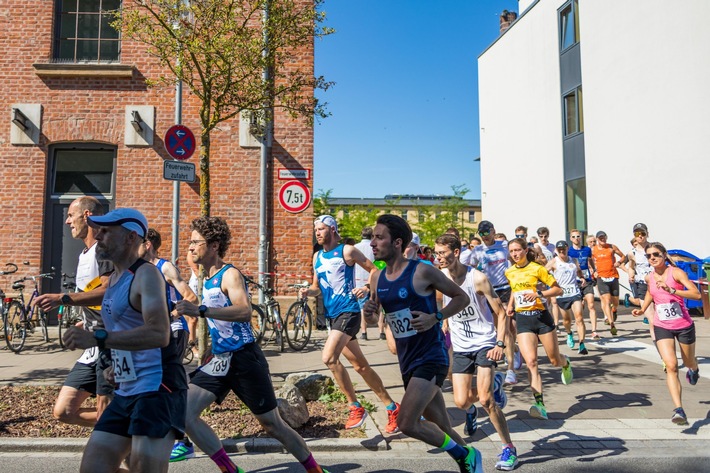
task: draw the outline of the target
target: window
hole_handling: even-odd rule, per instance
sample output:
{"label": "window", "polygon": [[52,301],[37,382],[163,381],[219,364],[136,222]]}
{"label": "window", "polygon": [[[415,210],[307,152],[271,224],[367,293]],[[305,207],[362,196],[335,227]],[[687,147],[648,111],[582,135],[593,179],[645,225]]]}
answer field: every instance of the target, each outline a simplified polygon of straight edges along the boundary
{"label": "window", "polygon": [[566,196],[567,226],[568,231],[575,228],[582,230],[587,230],[586,209],[586,178],[581,178],[566,182]]}
{"label": "window", "polygon": [[425,218],[425,213],[421,210],[419,210],[418,213],[418,222],[420,223],[424,222]]}
{"label": "window", "polygon": [[559,12],[560,44],[560,50],[562,51],[579,42],[579,30],[578,5],[578,1],[575,0],[565,5]]}
{"label": "window", "polygon": [[583,110],[582,89],[581,86],[563,97],[563,102],[565,126],[565,136],[584,131],[583,120]]}
{"label": "window", "polygon": [[113,20],[113,12],[119,9],[121,5],[121,0],[56,0],[56,22],[54,54],[55,60],[59,62],[109,62],[118,61],[120,50],[120,41],[119,32],[109,25]]}
{"label": "window", "polygon": [[476,223],[476,218],[475,211],[469,211],[468,214],[468,222],[471,223]]}
{"label": "window", "polygon": [[402,210],[401,213],[401,218],[405,220],[406,222],[408,219],[408,211],[406,210]]}
{"label": "window", "polygon": [[81,195],[112,195],[115,150],[103,148],[86,149],[56,149],[54,156],[54,179],[51,194],[56,195],[76,194]]}

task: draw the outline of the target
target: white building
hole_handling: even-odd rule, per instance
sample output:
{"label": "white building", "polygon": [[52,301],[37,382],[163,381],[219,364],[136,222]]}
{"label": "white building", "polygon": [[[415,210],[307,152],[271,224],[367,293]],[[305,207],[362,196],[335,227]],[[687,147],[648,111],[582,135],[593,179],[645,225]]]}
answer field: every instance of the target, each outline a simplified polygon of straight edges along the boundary
{"label": "white building", "polygon": [[551,229],[551,240],[566,239],[571,228],[607,232],[610,241],[627,253],[634,223],[647,223],[652,241],[662,241],[668,249],[680,247],[702,258],[710,256],[710,155],[707,144],[710,137],[710,30],[705,23],[710,17],[710,2],[706,0],[667,1],[655,0],[620,2],[616,0],[520,0],[520,17],[479,57],[479,76],[482,206],[484,218],[495,223],[496,230],[512,234],[517,224],[531,227],[530,234],[543,224]]}

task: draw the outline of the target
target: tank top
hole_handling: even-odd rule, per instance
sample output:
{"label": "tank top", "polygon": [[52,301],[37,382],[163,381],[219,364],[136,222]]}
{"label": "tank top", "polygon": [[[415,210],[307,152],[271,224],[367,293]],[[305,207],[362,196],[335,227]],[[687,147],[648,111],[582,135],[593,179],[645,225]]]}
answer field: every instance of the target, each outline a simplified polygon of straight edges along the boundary
{"label": "tank top", "polygon": [[645,253],[645,249],[639,249],[635,247],[631,250],[634,256],[635,264],[635,273],[634,282],[641,283],[645,283],[645,277],[653,272],[653,269],[650,265],[647,258]]}
{"label": "tank top", "polygon": [[[217,354],[239,351],[246,345],[255,341],[250,322],[235,322],[220,320],[216,320],[208,317],[206,318],[211,339],[212,339],[212,353]],[[226,271],[231,268],[235,268],[230,264],[226,264],[213,276],[205,279],[202,296],[204,305],[211,308],[219,308],[232,306],[232,303],[227,294],[222,291],[221,286],[223,277]],[[248,291],[245,282],[245,291]]]}
{"label": "tank top", "polygon": [[589,260],[592,256],[592,251],[588,246],[584,246],[579,249],[575,249],[572,245],[568,250],[568,255],[576,261],[579,267],[583,274],[583,277],[588,281],[592,281],[592,276],[591,271],[589,265]]}
{"label": "tank top", "polygon": [[563,293],[559,298],[568,298],[580,295],[580,291],[577,281],[577,266],[574,260],[570,259],[567,263],[558,256],[555,264],[556,268],[553,274],[558,284],[562,288]]}
{"label": "tank top", "polygon": [[[132,351],[111,349],[115,377],[120,387],[114,392],[118,395],[127,396],[158,391],[161,385],[171,391],[187,389],[187,378],[181,362],[182,356],[178,349],[174,338],[170,336],[168,347]],[[125,271],[116,282],[108,287],[103,299],[102,312],[106,329],[110,332],[130,330],[144,325],[143,314],[130,304],[130,290],[136,272],[141,265],[150,263],[139,258],[132,266]]]}
{"label": "tank top", "polygon": [[555,246],[551,243],[546,244],[548,245],[543,245],[540,243],[536,244],[541,250],[543,254],[548,262],[552,260],[555,256],[555,251],[556,253]]}
{"label": "tank top", "polygon": [[335,318],[339,315],[346,312],[360,312],[360,307],[352,291],[355,287],[354,280],[354,268],[346,263],[343,257],[344,244],[340,244],[328,252],[322,250],[318,252],[314,267],[322,294],[327,318]]}
{"label": "tank top", "polygon": [[[464,281],[460,286],[468,295],[470,299],[469,305],[459,313],[448,318],[451,341],[454,352],[465,353],[475,352],[487,348],[495,347],[496,340],[496,330],[494,318],[484,295],[477,293],[474,281],[475,269],[469,266]],[[443,302],[445,307],[451,301],[450,297],[443,295]],[[445,267],[442,271],[449,277],[449,271]]]}
{"label": "tank top", "polygon": [[[183,299],[181,294],[177,290],[176,288],[166,281],[166,296],[168,301],[171,302],[170,307],[172,307],[172,303],[176,302]],[[177,319],[173,319],[171,323],[171,327],[173,331],[178,330],[184,330],[189,332],[189,328],[184,316],[181,316]],[[167,260],[160,258],[156,266],[161,272],[164,276],[162,267],[163,267]]]}
{"label": "tank top", "polygon": [[592,249],[592,254],[598,275],[602,278],[619,278],[619,273],[614,265],[615,261],[613,246],[609,245],[602,247],[595,245]]}
{"label": "tank top", "polygon": [[[694,324],[682,297],[676,294],[672,294],[662,289],[657,288],[655,282],[655,273],[648,275],[648,290],[652,295],[655,307],[654,325],[669,330],[680,330],[686,328]],[[672,275],[673,267],[667,267],[665,274],[665,283],[671,288],[684,291],[685,287],[674,279]]]}
{"label": "tank top", "polygon": [[483,243],[473,248],[470,263],[471,266],[480,266],[480,270],[484,272],[494,287],[499,287],[509,285],[505,275],[505,271],[510,265],[508,258],[508,248],[502,244],[502,242],[496,241],[493,245],[488,246]]}
{"label": "tank top", "polygon": [[[76,273],[75,281],[77,286],[77,290],[81,292],[87,292],[93,290],[101,284],[101,275],[107,274],[113,271],[113,266],[111,262],[107,261],[97,261],[96,256],[96,248],[97,244],[95,241],[92,246],[83,250],[79,257]],[[82,316],[85,330],[93,331],[104,326],[101,316],[101,306],[92,306],[88,307],[81,307]]]}
{"label": "tank top", "polygon": [[377,295],[386,314],[386,319],[394,336],[401,373],[405,376],[418,366],[428,363],[433,363],[448,366],[448,354],[444,343],[444,339],[440,324],[436,324],[424,332],[416,332],[411,326],[412,310],[428,313],[433,313],[437,311],[435,293],[425,296],[418,295],[413,288],[412,281],[416,269],[421,262],[416,260],[409,260],[408,264],[399,277],[392,281],[388,280],[386,276],[386,271],[381,271],[377,285]]}

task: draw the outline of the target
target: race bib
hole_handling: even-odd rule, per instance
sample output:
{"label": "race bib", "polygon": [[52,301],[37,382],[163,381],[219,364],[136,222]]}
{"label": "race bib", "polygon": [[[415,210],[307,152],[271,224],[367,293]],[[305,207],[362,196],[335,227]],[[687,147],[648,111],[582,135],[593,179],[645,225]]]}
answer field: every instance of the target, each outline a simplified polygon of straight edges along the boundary
{"label": "race bib", "polygon": [[580,292],[578,286],[574,285],[570,286],[564,286],[562,287],[563,293],[560,297],[565,298],[573,297],[580,294]]}
{"label": "race bib", "polygon": [[137,377],[132,357],[132,352],[125,350],[121,350],[111,349],[112,357],[112,365],[115,381],[119,383],[124,382],[135,381]]}
{"label": "race bib", "polygon": [[679,303],[674,301],[668,303],[662,304],[656,304],[656,311],[657,315],[660,320],[668,321],[673,320],[679,318],[683,316],[682,310]]}
{"label": "race bib", "polygon": [[513,295],[515,303],[516,308],[524,309],[532,307],[535,305],[535,300],[529,301],[523,297],[527,294],[533,294],[534,292],[528,288],[527,290],[523,290],[514,292]]}
{"label": "race bib", "polygon": [[214,355],[212,359],[206,364],[200,368],[201,371],[212,376],[221,377],[225,376],[229,370],[230,366],[231,359],[232,353],[230,352]]}
{"label": "race bib", "polygon": [[395,339],[411,337],[417,333],[412,326],[412,321],[413,317],[409,308],[405,308],[395,312],[387,313],[385,316]]}
{"label": "race bib", "polygon": [[611,277],[611,278],[606,277],[602,277],[601,280],[608,283],[611,282],[613,282],[616,278]]}
{"label": "race bib", "polygon": [[92,347],[85,350],[82,355],[76,362],[87,365],[95,363],[98,359],[99,355],[99,351],[98,347]]}
{"label": "race bib", "polygon": [[470,305],[459,313],[453,316],[451,319],[454,322],[462,322],[474,320],[478,318],[478,315],[474,306]]}

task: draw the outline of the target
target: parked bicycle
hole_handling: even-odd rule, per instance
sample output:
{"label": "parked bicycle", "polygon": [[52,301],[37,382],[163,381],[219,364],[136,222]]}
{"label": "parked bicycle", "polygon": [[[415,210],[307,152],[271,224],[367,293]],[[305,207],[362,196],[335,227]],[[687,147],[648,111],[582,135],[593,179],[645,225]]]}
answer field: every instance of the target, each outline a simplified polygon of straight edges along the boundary
{"label": "parked bicycle", "polygon": [[[10,301],[4,324],[5,341],[9,349],[15,353],[19,353],[24,347],[28,332],[33,332],[38,325],[41,329],[42,335],[45,342],[49,341],[47,325],[47,317],[46,313],[37,307],[32,306],[33,299],[39,295],[38,284],[38,280],[45,278],[49,279],[53,278],[53,273],[45,273],[33,276],[27,276],[12,283],[12,290],[19,291],[19,295]],[[25,281],[32,281],[34,284],[34,289],[26,305],[25,303],[24,293],[25,285]]]}
{"label": "parked bicycle", "polygon": [[283,332],[283,325],[280,313],[280,305],[274,297],[275,291],[273,288],[265,287],[249,277],[245,276],[246,283],[256,288],[264,294],[265,302],[261,304],[256,304],[252,303],[252,327],[258,344],[265,345],[273,341],[276,345],[279,352],[283,352],[284,347]]}
{"label": "parked bicycle", "polygon": [[[58,331],[59,343],[62,349],[64,349],[63,332],[68,328],[75,325],[83,320],[81,307],[60,305],[58,311]],[[75,282],[68,280],[75,277],[64,273],[61,275],[62,279],[62,287],[69,292],[76,292],[76,286]]]}
{"label": "parked bicycle", "polygon": [[[313,316],[309,305],[307,297],[297,299],[289,308],[284,319],[284,330],[288,344],[293,350],[300,351],[308,344],[311,336],[313,324]],[[309,288],[311,283],[305,282],[303,283],[288,285],[297,291],[302,288]]]}
{"label": "parked bicycle", "polygon": [[[9,306],[13,299],[6,296],[5,292],[0,287],[0,309],[1,321],[4,327],[4,325],[7,313]],[[6,263],[6,269],[1,271],[0,272],[0,276],[9,275],[17,272],[18,268],[14,263]],[[2,334],[2,338],[4,338],[4,331]]]}

